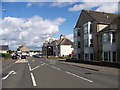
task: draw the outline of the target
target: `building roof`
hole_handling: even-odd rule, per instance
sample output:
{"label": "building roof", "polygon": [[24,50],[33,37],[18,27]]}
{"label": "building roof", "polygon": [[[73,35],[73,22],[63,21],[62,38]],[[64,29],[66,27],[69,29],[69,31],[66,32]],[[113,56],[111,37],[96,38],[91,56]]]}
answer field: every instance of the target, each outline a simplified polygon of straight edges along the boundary
{"label": "building roof", "polygon": [[21,48],[20,46],[20,51],[26,52],[29,51],[28,47],[24,46],[22,46]]}
{"label": "building roof", "polygon": [[0,45],[0,50],[9,50],[9,49],[8,45]]}
{"label": "building roof", "polygon": [[73,45],[73,42],[70,40],[66,38],[65,38],[61,40],[60,45]]}
{"label": "building roof", "polygon": [[111,23],[112,24],[110,24],[99,32],[98,35],[101,35],[102,33],[109,32],[114,32],[118,30],[120,31],[120,26],[118,24],[120,21],[120,16],[119,16],[115,18],[114,19]]}
{"label": "building roof", "polygon": [[89,15],[99,23],[104,23],[109,24],[117,17],[119,17],[117,16],[119,15],[110,13],[102,12],[95,11],[87,10],[82,10],[85,12]]}

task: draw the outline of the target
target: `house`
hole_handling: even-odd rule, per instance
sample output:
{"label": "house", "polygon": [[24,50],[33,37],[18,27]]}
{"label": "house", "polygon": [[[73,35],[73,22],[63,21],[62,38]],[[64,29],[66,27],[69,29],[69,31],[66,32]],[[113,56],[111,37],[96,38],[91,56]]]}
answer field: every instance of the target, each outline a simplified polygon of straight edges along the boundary
{"label": "house", "polygon": [[44,57],[45,55],[48,56],[56,56],[54,57],[66,56],[70,54],[72,54],[73,48],[73,42],[66,38],[66,37],[62,35],[61,34],[60,39],[57,40],[53,40],[52,42],[45,42],[43,45],[42,50]]}
{"label": "house", "polygon": [[9,49],[8,45],[0,45],[0,53],[7,53],[7,52]]}
{"label": "house", "polygon": [[71,54],[72,54],[74,48],[73,47],[73,42],[65,37],[66,38],[63,38],[59,44],[59,56],[67,56]]}
{"label": "house", "polygon": [[47,56],[47,51],[48,41],[46,41],[43,43],[42,52],[43,56]]}
{"label": "house", "polygon": [[[96,61],[105,61],[105,59],[108,63],[109,61],[113,62],[114,60],[110,59],[112,60],[106,60],[107,55],[105,51],[105,49],[107,49],[109,53],[114,53],[114,55],[112,56],[110,56],[112,54],[109,54],[109,56],[110,57],[112,57],[116,56],[116,60],[115,60],[116,62],[119,58],[117,56],[117,52],[115,55],[115,51],[118,49],[115,49],[117,45],[114,45],[114,41],[110,41],[112,42],[110,46],[115,47],[113,51],[114,52],[109,52],[110,49],[108,49],[107,45],[106,45],[102,42],[105,41],[104,36],[108,39],[105,35],[101,34],[103,35],[99,35],[97,34],[101,32],[106,30],[103,29],[107,28],[105,29],[109,32],[112,32],[108,29],[107,29],[110,24],[111,26],[111,23],[112,23],[114,19],[118,17],[118,15],[109,13],[93,11],[89,10],[82,10],[82,11],[74,28],[74,56],[79,60]],[[113,29],[113,33],[112,33],[106,36],[112,35],[111,36],[111,40],[114,39],[115,35],[114,36],[114,31]],[[114,27],[115,30],[117,25],[112,25],[112,27]]]}
{"label": "house", "polygon": [[18,52],[20,52],[20,54],[25,55],[29,55],[29,48],[27,46],[23,45],[21,45],[20,47],[19,45]]}

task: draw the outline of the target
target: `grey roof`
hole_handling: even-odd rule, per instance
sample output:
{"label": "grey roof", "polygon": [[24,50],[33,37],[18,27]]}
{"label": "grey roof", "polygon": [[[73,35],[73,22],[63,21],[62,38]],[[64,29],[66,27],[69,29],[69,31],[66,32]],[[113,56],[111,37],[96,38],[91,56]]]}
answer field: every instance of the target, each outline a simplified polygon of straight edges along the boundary
{"label": "grey roof", "polygon": [[97,34],[100,35],[105,32],[111,32],[109,31],[114,32],[116,32],[114,31],[120,30],[120,26],[118,25],[120,21],[120,16],[116,17],[111,23],[112,24],[110,24]]}
{"label": "grey roof", "polygon": [[70,40],[66,38],[64,38],[60,43],[60,45],[73,45],[73,42]]}
{"label": "grey roof", "polygon": [[104,12],[100,12],[88,10],[82,10],[84,11],[93,18],[99,23],[104,23],[109,24],[117,17],[119,16],[116,14],[108,13]]}
{"label": "grey roof", "polygon": [[8,45],[0,45],[0,50],[9,50],[9,49]]}

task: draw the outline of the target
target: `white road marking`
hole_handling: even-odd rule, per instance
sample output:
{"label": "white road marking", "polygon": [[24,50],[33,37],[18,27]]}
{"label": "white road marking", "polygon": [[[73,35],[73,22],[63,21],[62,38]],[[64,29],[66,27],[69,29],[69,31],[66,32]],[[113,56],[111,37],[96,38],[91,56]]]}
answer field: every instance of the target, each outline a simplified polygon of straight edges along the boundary
{"label": "white road marking", "polygon": [[29,63],[28,62],[29,71],[31,71],[31,67]]}
{"label": "white road marking", "polygon": [[48,65],[47,63],[46,65]]}
{"label": "white road marking", "polygon": [[14,63],[27,63],[28,61],[29,60],[23,59],[19,59]]}
{"label": "white road marking", "polygon": [[61,69],[54,66],[50,66],[58,70],[62,70]]}
{"label": "white road marking", "polygon": [[33,62],[35,61],[33,60],[32,60]]}
{"label": "white road marking", "polygon": [[34,73],[30,73],[31,75],[33,86],[37,86],[34,75],[32,74]]}
{"label": "white road marking", "polygon": [[42,66],[46,64],[47,63],[44,63],[40,65],[42,65]]}
{"label": "white road marking", "polygon": [[70,72],[66,71],[66,73],[72,75],[76,77],[84,80],[89,82],[93,82],[93,81],[86,78],[82,77]]}
{"label": "white road marking", "polygon": [[11,74],[15,74],[14,75],[17,73],[13,70],[9,72],[10,73],[1,79],[4,80],[8,78]]}
{"label": "white road marking", "polygon": [[34,67],[36,68],[31,69],[32,72],[34,70],[40,67],[38,66]]}

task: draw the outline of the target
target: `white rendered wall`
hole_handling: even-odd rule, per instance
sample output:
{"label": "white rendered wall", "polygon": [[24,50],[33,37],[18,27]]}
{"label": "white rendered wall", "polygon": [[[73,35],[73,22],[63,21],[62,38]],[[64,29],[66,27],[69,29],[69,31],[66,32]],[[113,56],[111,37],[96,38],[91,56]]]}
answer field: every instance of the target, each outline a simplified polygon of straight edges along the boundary
{"label": "white rendered wall", "polygon": [[66,56],[72,53],[73,48],[70,47],[73,45],[61,45],[60,48],[60,56],[64,56],[62,55]]}

